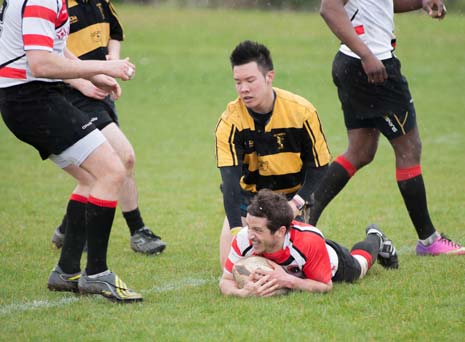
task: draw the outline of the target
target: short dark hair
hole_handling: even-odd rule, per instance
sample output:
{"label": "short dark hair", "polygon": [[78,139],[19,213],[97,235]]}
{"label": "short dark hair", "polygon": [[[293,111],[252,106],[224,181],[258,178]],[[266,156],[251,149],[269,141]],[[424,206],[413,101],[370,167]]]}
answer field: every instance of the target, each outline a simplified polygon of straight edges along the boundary
{"label": "short dark hair", "polygon": [[256,62],[262,72],[265,73],[274,69],[272,60],[270,52],[266,46],[257,42],[253,42],[249,40],[245,40],[237,45],[231,54],[230,57],[231,66],[233,67],[245,64],[252,62]]}
{"label": "short dark hair", "polygon": [[285,226],[288,230],[294,217],[293,212],[286,197],[279,193],[274,192],[268,189],[261,189],[252,200],[250,205],[248,207],[247,211],[250,215],[267,219],[267,228],[274,234],[281,226]]}

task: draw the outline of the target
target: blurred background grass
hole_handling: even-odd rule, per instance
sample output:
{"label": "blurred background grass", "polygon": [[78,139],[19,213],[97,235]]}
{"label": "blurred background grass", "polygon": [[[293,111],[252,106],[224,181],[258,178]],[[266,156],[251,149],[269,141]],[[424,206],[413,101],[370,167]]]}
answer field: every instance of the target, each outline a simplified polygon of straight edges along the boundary
{"label": "blurred background grass", "polygon": [[[146,301],[141,305],[115,306],[102,299],[47,292],[46,279],[58,258],[58,252],[50,247],[51,234],[61,218],[74,182],[49,162],[41,162],[33,149],[17,141],[4,125],[0,123],[0,223],[0,296],[1,340],[61,340],[65,339],[98,340],[220,341],[231,340],[383,340],[434,341],[463,340],[465,323],[464,258],[419,258],[414,255],[416,237],[396,185],[393,154],[388,143],[382,139],[376,159],[369,167],[360,171],[323,214],[320,227],[327,236],[349,246],[363,237],[365,224],[378,222],[399,248],[401,267],[397,272],[385,272],[378,264],[364,281],[353,285],[338,285],[330,295],[296,293],[283,298],[242,300],[220,296],[216,282],[221,273],[218,263],[218,238],[224,215],[214,154],[214,127],[227,102],[236,98],[228,58],[235,45],[243,39],[257,40],[268,45],[273,55],[276,69],[275,85],[306,97],[317,107],[334,157],[346,148],[346,135],[336,91],[330,76],[331,62],[339,44],[315,13],[247,10],[178,9],[124,4],[117,8],[127,32],[122,54],[130,57],[138,67],[134,81],[122,83],[124,96],[117,102],[121,126],[133,144],[137,155],[136,177],[139,185],[141,211],[146,223],[168,243],[167,251],[154,258],[134,254],[129,248],[129,234],[120,212],[116,215],[109,252],[109,265],[132,287],[142,292]],[[459,242],[465,243],[464,221],[465,193],[464,159],[465,135],[463,81],[465,77],[465,22],[460,15],[452,15],[440,23],[414,13],[397,16],[398,52],[415,100],[423,143],[423,167],[432,218],[438,227]]]}

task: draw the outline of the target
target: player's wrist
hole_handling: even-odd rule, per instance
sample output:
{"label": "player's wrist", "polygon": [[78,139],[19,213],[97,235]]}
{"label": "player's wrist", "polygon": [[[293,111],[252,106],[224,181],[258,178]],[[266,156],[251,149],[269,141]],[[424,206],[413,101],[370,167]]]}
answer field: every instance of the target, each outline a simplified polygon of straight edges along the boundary
{"label": "player's wrist", "polygon": [[304,207],[305,205],[305,201],[300,195],[296,194],[291,200],[291,201],[300,212]]}

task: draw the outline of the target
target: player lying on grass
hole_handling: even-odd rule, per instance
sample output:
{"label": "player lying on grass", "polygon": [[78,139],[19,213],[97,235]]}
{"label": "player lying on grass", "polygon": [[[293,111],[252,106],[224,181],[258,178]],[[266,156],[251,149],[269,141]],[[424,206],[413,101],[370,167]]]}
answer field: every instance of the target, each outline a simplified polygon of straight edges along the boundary
{"label": "player lying on grass", "polygon": [[[398,268],[398,259],[396,251],[392,243],[374,223],[366,227],[366,238],[353,246],[351,251],[333,241],[324,238],[323,234],[315,227],[293,220],[293,212],[286,198],[282,195],[267,189],[259,191],[248,208],[246,217],[247,225],[233,239],[230,251],[219,286],[222,294],[242,297],[255,296],[271,296],[277,294],[283,288],[313,292],[327,292],[331,290],[334,282],[351,282],[363,278],[377,259],[384,268]],[[260,255],[274,262],[274,270],[268,270],[258,269],[251,273],[241,289],[237,284],[232,273],[234,266],[240,259],[252,255]]]}

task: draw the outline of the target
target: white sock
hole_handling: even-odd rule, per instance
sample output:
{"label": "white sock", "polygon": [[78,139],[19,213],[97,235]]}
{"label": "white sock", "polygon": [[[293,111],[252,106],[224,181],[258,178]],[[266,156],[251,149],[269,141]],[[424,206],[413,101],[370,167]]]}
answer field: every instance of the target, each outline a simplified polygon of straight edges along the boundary
{"label": "white sock", "polygon": [[353,256],[361,266],[361,273],[359,279],[362,279],[366,274],[368,270],[368,260],[362,256],[360,255],[353,255]]}
{"label": "white sock", "polygon": [[434,232],[433,234],[426,239],[422,240],[419,240],[424,246],[428,246],[434,243],[440,236],[441,235],[437,232]]}

